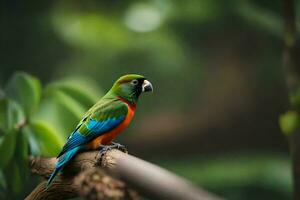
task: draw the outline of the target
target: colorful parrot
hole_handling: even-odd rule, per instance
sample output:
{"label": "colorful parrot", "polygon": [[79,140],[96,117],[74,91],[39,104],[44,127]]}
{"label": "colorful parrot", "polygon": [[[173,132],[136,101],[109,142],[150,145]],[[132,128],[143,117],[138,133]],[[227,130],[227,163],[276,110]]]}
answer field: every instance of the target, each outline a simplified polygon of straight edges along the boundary
{"label": "colorful parrot", "polygon": [[70,161],[75,155],[82,151],[88,150],[101,149],[100,151],[106,151],[112,148],[119,148],[125,146],[112,142],[113,139],[127,127],[133,118],[138,100],[141,93],[144,92],[153,91],[152,84],[143,76],[135,74],[130,74],[121,77],[115,82],[110,90],[93,106],[89,109],[70,136],[69,136],[67,141],[59,155],[57,156],[58,160],[55,169],[48,180],[46,188],[49,187],[56,176]]}

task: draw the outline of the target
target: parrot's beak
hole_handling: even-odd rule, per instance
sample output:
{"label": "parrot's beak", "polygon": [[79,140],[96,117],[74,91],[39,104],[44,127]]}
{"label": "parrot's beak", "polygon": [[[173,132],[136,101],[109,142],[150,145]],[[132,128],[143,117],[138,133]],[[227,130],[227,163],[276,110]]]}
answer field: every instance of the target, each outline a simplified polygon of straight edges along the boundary
{"label": "parrot's beak", "polygon": [[153,87],[151,83],[147,80],[144,80],[143,84],[142,85],[142,92],[153,92]]}

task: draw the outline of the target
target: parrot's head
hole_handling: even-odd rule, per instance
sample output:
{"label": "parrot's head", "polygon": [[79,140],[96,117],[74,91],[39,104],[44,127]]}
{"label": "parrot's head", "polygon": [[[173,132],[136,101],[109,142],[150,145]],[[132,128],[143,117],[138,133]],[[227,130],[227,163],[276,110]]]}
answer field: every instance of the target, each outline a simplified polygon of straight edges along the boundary
{"label": "parrot's head", "polygon": [[153,89],[152,85],[144,76],[135,74],[129,74],[121,77],[115,82],[111,90],[114,94],[132,103],[136,104],[141,93],[153,91]]}

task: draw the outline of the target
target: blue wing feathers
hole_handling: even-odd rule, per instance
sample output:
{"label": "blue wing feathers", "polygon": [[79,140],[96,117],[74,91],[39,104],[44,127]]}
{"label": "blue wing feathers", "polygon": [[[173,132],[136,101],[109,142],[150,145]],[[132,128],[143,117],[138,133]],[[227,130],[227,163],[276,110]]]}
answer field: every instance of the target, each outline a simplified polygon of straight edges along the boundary
{"label": "blue wing feathers", "polygon": [[56,165],[56,168],[60,168],[62,167],[76,155],[81,148],[80,147],[76,147],[62,155],[59,159]]}
{"label": "blue wing feathers", "polygon": [[89,134],[85,135],[81,134],[79,129],[71,135],[67,142],[63,148],[62,152],[58,155],[58,157],[65,153],[66,152],[78,146],[84,145],[85,144],[92,140],[92,139],[105,133],[119,125],[125,118],[125,116],[122,116],[118,118],[111,118],[104,121],[99,121],[92,119],[87,122],[85,126],[89,130]]}
{"label": "blue wing feathers", "polygon": [[86,126],[90,131],[94,133],[98,133],[100,135],[110,130],[118,125],[124,120],[125,116],[123,116],[119,118],[118,119],[114,118],[109,119],[105,121],[99,121],[92,119],[90,120]]}
{"label": "blue wing feathers", "polygon": [[59,158],[60,157],[66,153],[70,150],[75,149],[73,148],[77,147],[86,142],[87,138],[79,133],[78,130],[76,132],[72,133],[72,137],[69,138],[67,142],[64,146],[63,149],[57,157]]}

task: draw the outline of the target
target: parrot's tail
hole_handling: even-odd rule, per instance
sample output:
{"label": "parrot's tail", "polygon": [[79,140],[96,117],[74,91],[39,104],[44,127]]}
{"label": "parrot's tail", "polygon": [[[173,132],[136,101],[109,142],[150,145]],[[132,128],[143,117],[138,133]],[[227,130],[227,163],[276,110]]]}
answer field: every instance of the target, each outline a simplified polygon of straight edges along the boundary
{"label": "parrot's tail", "polygon": [[61,170],[61,168],[55,168],[55,169],[51,175],[47,182],[46,189],[47,190],[51,185],[53,181],[56,176]]}
{"label": "parrot's tail", "polygon": [[56,176],[71,159],[77,154],[80,149],[80,147],[77,147],[67,152],[61,156],[60,156],[58,161],[57,162],[55,170],[53,172],[47,182],[46,189],[46,190],[50,187]]}

